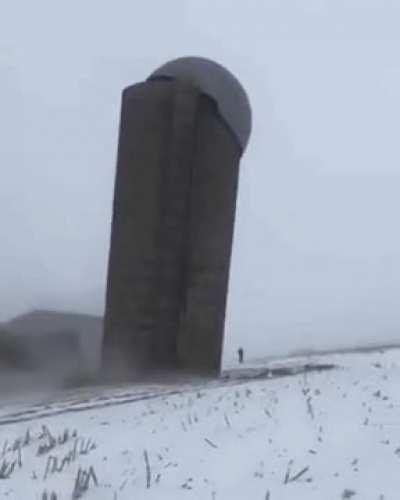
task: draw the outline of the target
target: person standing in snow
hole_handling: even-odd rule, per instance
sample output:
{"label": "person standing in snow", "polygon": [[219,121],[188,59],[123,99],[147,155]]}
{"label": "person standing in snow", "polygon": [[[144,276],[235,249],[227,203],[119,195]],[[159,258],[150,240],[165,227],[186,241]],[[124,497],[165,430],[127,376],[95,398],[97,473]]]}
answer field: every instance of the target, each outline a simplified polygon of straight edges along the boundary
{"label": "person standing in snow", "polygon": [[242,347],[239,347],[238,352],[239,363],[242,364],[244,359],[244,351]]}

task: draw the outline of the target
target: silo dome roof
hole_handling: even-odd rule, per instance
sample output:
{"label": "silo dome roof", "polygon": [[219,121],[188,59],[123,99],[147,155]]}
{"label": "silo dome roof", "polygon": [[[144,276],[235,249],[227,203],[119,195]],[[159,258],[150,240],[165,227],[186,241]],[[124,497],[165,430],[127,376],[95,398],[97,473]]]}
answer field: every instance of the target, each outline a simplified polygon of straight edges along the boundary
{"label": "silo dome roof", "polygon": [[234,75],[221,65],[211,60],[199,57],[185,57],[173,60],[163,65],[150,75],[149,80],[164,77],[186,81],[191,83],[216,101],[219,111],[222,117],[231,129],[241,146],[242,150],[246,148],[249,138],[251,130],[251,109],[248,97],[243,87]]}

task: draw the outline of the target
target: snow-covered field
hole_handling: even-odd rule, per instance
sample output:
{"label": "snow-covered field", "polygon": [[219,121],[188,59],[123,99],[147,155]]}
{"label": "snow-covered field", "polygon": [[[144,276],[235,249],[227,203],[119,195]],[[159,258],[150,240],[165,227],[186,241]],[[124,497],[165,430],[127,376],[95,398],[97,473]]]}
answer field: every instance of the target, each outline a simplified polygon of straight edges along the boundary
{"label": "snow-covered field", "polygon": [[3,404],[0,409],[0,498],[24,500],[62,500],[82,498],[89,500],[181,499],[322,500],[350,498],[368,500],[399,500],[400,493],[400,349],[369,353],[330,355],[307,361],[333,363],[338,367],[331,370],[307,372],[288,377],[248,379],[228,379],[182,385],[133,386],[116,389],[95,389],[68,394],[36,404]]}

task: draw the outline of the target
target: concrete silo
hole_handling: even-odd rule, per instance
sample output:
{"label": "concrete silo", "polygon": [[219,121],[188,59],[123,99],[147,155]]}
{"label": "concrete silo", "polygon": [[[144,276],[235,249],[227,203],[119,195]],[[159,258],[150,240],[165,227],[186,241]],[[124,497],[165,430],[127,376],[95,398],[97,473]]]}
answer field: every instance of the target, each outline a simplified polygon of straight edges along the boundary
{"label": "concrete silo", "polygon": [[119,371],[126,377],[141,371],[185,369],[193,372],[218,373],[221,361],[226,301],[235,213],[240,159],[246,147],[251,127],[251,112],[247,95],[235,77],[220,65],[207,59],[188,57],[169,62],[157,70],[144,82],[128,87],[123,91],[108,276],[103,353],[103,365],[105,373]]}

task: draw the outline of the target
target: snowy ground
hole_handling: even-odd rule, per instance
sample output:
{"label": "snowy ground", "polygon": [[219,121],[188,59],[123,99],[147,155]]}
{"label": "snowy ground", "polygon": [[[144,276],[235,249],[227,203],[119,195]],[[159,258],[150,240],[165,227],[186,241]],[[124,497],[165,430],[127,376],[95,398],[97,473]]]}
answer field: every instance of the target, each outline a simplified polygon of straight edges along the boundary
{"label": "snowy ground", "polygon": [[334,355],[312,360],[337,365],[337,369],[303,373],[288,377],[268,378],[260,371],[258,379],[233,379],[182,386],[172,385],[125,387],[118,390],[94,390],[71,394],[39,404],[14,404],[0,407],[0,498],[24,500],[63,500],[81,498],[89,500],[179,499],[324,500],[349,498],[367,500],[399,500],[400,494],[400,349],[360,354]]}

